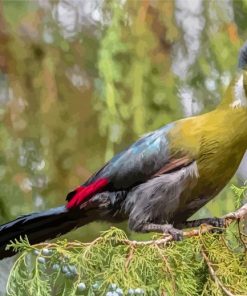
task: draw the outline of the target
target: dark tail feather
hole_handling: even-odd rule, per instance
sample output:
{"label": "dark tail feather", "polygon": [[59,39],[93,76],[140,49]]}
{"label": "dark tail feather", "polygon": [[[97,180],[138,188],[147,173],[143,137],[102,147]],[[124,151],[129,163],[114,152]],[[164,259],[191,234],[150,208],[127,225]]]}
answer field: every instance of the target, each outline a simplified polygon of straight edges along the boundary
{"label": "dark tail feather", "polygon": [[18,218],[15,220],[0,226],[0,259],[14,255],[16,253],[12,250],[5,250],[6,247],[10,242],[20,238],[20,235],[23,239],[27,235],[30,244],[35,244],[46,240],[54,238],[58,236],[66,233],[76,228],[94,221],[96,216],[98,215],[93,212],[98,211],[94,208],[86,210],[76,210],[72,211],[67,209],[67,208],[63,206],[61,207],[55,208],[42,212],[29,214]]}

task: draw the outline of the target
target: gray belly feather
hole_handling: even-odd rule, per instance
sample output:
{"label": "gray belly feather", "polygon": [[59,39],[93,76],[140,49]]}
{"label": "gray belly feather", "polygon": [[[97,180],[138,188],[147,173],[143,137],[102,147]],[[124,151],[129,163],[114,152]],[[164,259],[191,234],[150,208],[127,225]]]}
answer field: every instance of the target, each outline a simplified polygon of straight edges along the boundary
{"label": "gray belly feather", "polygon": [[129,228],[136,231],[140,230],[143,224],[150,223],[163,224],[176,222],[173,218],[180,220],[178,216],[184,211],[190,202],[191,198],[191,193],[199,177],[196,163],[194,160],[191,164],[176,171],[155,177],[146,182],[134,187],[129,191],[115,191],[111,192],[107,191],[96,194],[92,199],[92,204],[94,203],[100,205],[101,209],[99,219],[116,222],[129,219]]}
{"label": "gray belly feather", "polygon": [[141,226],[146,223],[155,223],[160,224],[171,223],[173,218],[176,214],[182,204],[186,203],[186,201],[181,199],[186,197],[195,185],[197,183],[198,173],[196,162],[194,162],[189,165],[174,172],[156,177],[148,181],[133,188],[127,195],[122,205],[122,209],[121,211],[129,217],[129,225],[130,229],[138,231]]}

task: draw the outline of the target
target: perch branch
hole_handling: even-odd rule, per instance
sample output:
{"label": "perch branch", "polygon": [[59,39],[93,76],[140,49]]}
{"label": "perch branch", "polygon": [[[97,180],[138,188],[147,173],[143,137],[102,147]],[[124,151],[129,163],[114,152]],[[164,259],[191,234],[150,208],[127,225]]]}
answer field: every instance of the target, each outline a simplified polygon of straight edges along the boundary
{"label": "perch branch", "polygon": [[[143,241],[130,240],[126,239],[122,240],[121,243],[133,246],[137,246],[160,245],[165,245],[169,242],[173,241],[173,237],[170,235],[166,235],[159,239]],[[227,227],[232,223],[240,220],[247,216],[247,203],[240,208],[234,212],[232,212],[222,217],[225,221],[225,227]],[[215,227],[210,225],[204,224],[202,224],[199,228],[193,229],[186,231],[183,232],[183,236],[186,238],[195,237],[209,232],[216,228]],[[65,246],[73,248],[83,246],[81,245],[87,246],[91,246],[101,241],[103,237],[100,237],[95,240],[89,243],[73,242],[69,243]],[[46,247],[56,247],[56,243],[39,243],[41,244],[37,244],[33,247],[37,246],[40,247],[48,246]]]}

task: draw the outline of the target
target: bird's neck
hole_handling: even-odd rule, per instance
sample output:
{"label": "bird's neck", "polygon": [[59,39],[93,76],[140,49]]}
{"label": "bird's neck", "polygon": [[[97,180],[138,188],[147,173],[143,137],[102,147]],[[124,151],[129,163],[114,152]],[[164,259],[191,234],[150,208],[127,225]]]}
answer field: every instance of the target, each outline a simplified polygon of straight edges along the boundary
{"label": "bird's neck", "polygon": [[244,151],[247,149],[247,71],[242,71],[232,80],[225,93],[222,101],[220,104],[212,113],[211,119],[214,120],[218,115],[221,119],[221,123],[223,127],[227,128],[227,137],[231,138],[232,144],[240,148]]}
{"label": "bird's neck", "polygon": [[231,82],[226,91],[222,101],[218,107],[220,109],[224,108],[225,109],[246,109],[247,111],[247,71],[241,71]]}

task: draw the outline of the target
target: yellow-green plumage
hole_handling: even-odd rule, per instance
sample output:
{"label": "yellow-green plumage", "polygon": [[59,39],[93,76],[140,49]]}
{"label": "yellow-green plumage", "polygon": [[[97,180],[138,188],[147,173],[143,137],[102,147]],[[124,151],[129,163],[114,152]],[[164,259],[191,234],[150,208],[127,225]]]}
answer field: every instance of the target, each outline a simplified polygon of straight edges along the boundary
{"label": "yellow-green plumage", "polygon": [[[192,190],[183,193],[180,206],[181,210],[179,214],[182,220],[189,218],[192,213],[196,210],[196,202],[194,211],[188,211],[188,204],[200,199],[202,203],[199,208],[206,203],[224,188],[236,171],[240,163],[247,148],[247,106],[233,103],[238,100],[235,94],[236,79],[232,81],[226,92],[223,100],[215,110],[205,114],[184,119],[178,121],[175,128],[171,131],[169,136],[172,154],[174,158],[180,157],[185,155],[191,159],[196,161],[198,172],[198,181]],[[186,213],[183,214],[183,206]],[[244,83],[242,88],[245,90]],[[243,82],[247,81],[244,78]]]}

